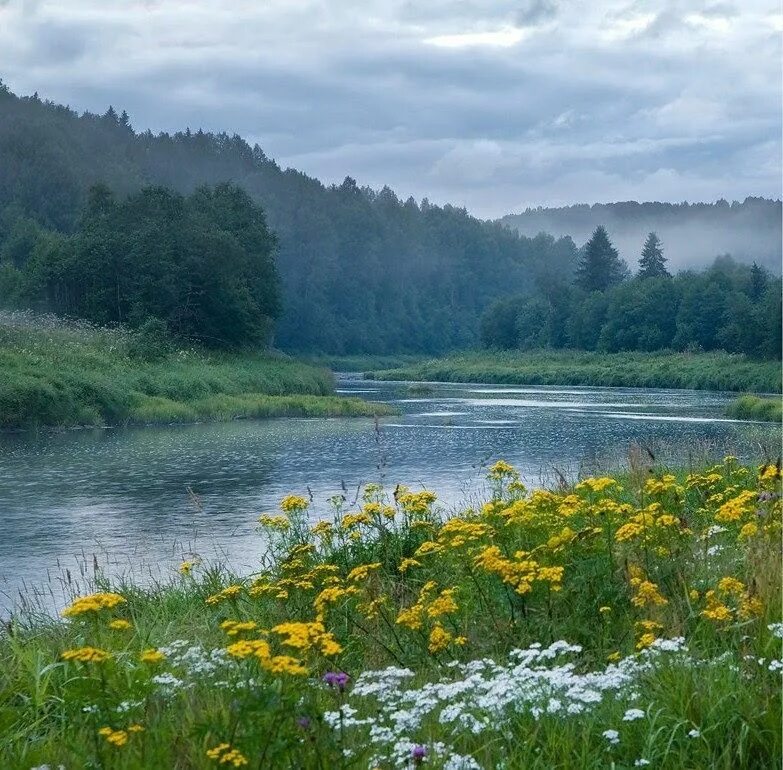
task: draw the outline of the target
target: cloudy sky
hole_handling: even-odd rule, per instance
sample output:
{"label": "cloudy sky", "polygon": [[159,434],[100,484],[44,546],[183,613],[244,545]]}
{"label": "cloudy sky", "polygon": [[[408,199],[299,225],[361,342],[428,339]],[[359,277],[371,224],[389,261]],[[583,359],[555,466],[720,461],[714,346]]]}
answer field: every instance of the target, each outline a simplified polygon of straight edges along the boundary
{"label": "cloudy sky", "polygon": [[479,216],[494,217],[530,206],[620,200],[708,200],[781,195],[781,12],[776,0],[492,0],[146,0],[0,0],[0,77],[17,93],[34,93],[81,110],[103,112],[109,104],[128,110],[135,128],[173,131],[187,126],[241,133],[285,166],[293,166],[331,183],[350,175],[376,188],[388,183],[401,195],[463,205]]}

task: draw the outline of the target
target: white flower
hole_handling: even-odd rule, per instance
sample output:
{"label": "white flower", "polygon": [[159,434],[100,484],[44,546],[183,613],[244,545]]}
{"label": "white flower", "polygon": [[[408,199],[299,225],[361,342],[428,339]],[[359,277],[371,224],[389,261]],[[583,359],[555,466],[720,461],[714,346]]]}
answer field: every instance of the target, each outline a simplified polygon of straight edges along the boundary
{"label": "white flower", "polygon": [[646,766],[650,764],[649,760],[648,760],[644,758],[638,758],[634,763],[634,767],[639,767]]}
{"label": "white flower", "polygon": [[615,745],[619,743],[619,732],[616,730],[610,729],[603,732],[602,735],[611,745]]}
{"label": "white flower", "polygon": [[700,738],[701,734],[700,730],[694,728],[689,731],[688,736],[695,739],[696,738]]}
{"label": "white flower", "polygon": [[637,708],[627,709],[623,717],[623,721],[632,721],[644,718],[646,713],[642,710]]}
{"label": "white flower", "polygon": [[767,627],[772,633],[775,637],[779,638],[783,638],[783,622],[778,623],[770,624]]}

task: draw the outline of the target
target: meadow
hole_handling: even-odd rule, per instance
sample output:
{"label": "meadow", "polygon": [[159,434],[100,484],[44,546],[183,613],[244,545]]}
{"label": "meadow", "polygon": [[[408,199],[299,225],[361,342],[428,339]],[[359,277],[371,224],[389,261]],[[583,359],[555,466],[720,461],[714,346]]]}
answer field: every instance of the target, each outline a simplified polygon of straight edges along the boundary
{"label": "meadow", "polygon": [[781,763],[781,507],[779,466],[742,466],[731,456],[718,465],[686,471],[638,468],[621,475],[585,478],[572,487],[527,490],[513,467],[500,460],[487,470],[485,502],[448,516],[431,490],[366,486],[355,505],[334,497],[330,518],[314,520],[307,497],[292,493],[259,519],[259,563],[254,575],[234,576],[219,565],[187,561],[168,580],[148,588],[99,580],[92,594],[72,597],[59,620],[28,610],[10,618],[0,635],[0,766],[6,768],[62,767],[123,768],[508,768],[767,768]]}
{"label": "meadow", "polygon": [[773,393],[781,392],[780,361],[755,360],[742,355],[717,352],[701,353],[656,352],[602,353],[570,350],[467,352],[388,369],[376,368],[368,373],[368,377],[379,380],[404,380],[517,384],[522,385],[575,385],[695,389],[704,390]]}
{"label": "meadow", "polygon": [[0,318],[0,430],[52,425],[59,427],[174,423],[261,417],[298,416],[371,416],[391,413],[386,405],[339,397],[334,392],[334,376],[326,369],[299,362],[281,354],[258,352],[221,353],[176,343],[154,328],[134,332],[120,328],[109,329],[21,313],[4,313]]}

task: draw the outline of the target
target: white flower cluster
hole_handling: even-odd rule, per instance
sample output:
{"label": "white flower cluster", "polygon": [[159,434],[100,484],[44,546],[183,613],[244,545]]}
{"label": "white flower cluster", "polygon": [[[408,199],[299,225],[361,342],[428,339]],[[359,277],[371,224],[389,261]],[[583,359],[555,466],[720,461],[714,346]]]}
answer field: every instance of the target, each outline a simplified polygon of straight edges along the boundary
{"label": "white flower cluster", "polygon": [[[405,682],[415,675],[408,669],[393,668],[365,672],[358,678],[350,696],[354,705],[345,702],[339,710],[325,713],[326,722],[335,729],[367,729],[369,742],[376,751],[369,764],[370,768],[389,762],[397,768],[409,767],[417,732],[426,734],[425,723],[439,722],[455,739],[501,730],[515,714],[528,714],[537,720],[544,715],[556,715],[561,718],[588,713],[609,693],[618,699],[631,700],[636,694],[633,686],[642,673],[650,670],[663,653],[680,654],[683,660],[689,660],[683,638],[656,641],[649,649],[594,672],[577,673],[575,662],[559,662],[563,657],[580,653],[581,647],[560,640],[545,648],[538,644],[512,651],[506,666],[487,659],[450,664],[451,676],[415,689],[405,689]],[[457,754],[452,747],[440,743],[429,747],[429,751],[444,762],[444,767],[470,770],[480,767],[473,757]],[[645,712],[640,709],[627,709],[624,721],[644,718]],[[359,717],[360,698],[375,701],[365,711],[369,716]],[[607,730],[603,735],[612,746],[620,740],[616,730]]]}

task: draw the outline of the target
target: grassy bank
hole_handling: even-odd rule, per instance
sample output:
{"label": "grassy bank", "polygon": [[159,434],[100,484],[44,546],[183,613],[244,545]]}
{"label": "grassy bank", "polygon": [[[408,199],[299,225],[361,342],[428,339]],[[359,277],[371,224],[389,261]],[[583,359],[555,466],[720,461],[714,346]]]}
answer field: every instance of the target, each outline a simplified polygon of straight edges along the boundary
{"label": "grassy bank", "polygon": [[527,385],[579,385],[678,388],[758,392],[781,392],[780,361],[755,361],[740,355],[717,353],[688,354],[684,353],[627,353],[607,354],[578,351],[532,351],[528,352],[485,352],[465,353],[391,369],[370,371],[369,376],[376,379],[492,383]]}
{"label": "grassy bank", "polygon": [[375,369],[384,369],[399,368],[417,364],[425,360],[427,356],[418,354],[400,354],[396,355],[361,355],[339,356],[326,355],[316,356],[306,356],[305,360],[313,365],[323,367],[339,372],[363,372]]}
{"label": "grassy bank", "polygon": [[16,617],[0,633],[0,763],[3,767],[204,768],[538,768],[774,768],[781,764],[781,573],[780,479],[777,467],[741,467],[730,457],[723,464],[697,472],[586,479],[570,490],[526,492],[513,469],[500,461],[489,470],[485,505],[445,520],[432,492],[365,488],[363,499],[349,511],[336,506],[330,519],[312,525],[306,497],[286,496],[278,513],[260,517],[266,548],[255,575],[243,578],[187,561],[169,583],[145,591],[130,585],[102,584],[100,593],[73,600],[61,622],[28,615]]}
{"label": "grassy bank", "polygon": [[783,406],[780,398],[763,398],[752,395],[746,395],[737,399],[726,408],[726,415],[736,419],[765,421],[770,422],[783,422]]}
{"label": "grassy bank", "polygon": [[8,315],[0,317],[0,429],[44,426],[107,425],[188,422],[199,420],[226,420],[244,417],[370,415],[389,413],[386,405],[336,397],[332,375],[326,370],[279,356],[258,353],[222,354],[174,347],[166,340],[118,330],[98,329],[82,325],[67,325],[51,319]]}

